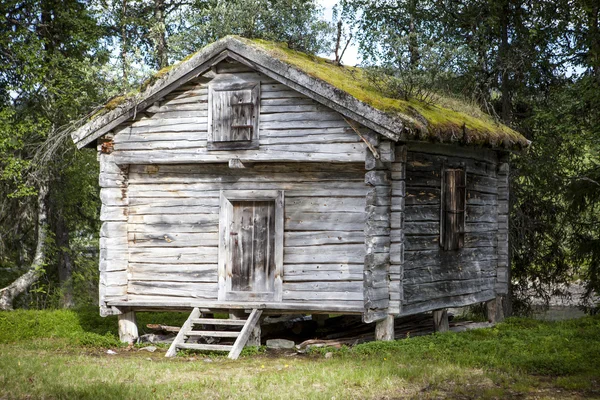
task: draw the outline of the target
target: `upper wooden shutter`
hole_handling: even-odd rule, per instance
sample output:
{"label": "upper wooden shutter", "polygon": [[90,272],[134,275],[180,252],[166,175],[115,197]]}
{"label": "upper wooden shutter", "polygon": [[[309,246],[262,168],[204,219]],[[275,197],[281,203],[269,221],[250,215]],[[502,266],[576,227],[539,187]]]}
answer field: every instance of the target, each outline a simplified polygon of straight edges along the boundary
{"label": "upper wooden shutter", "polygon": [[464,246],[465,218],[466,196],[466,174],[464,169],[443,169],[441,223],[440,244],[444,250],[456,250]]}
{"label": "upper wooden shutter", "polygon": [[209,86],[209,136],[208,144],[209,149],[221,149],[225,150],[254,148],[258,147],[258,132],[259,98],[260,83],[253,83]]}

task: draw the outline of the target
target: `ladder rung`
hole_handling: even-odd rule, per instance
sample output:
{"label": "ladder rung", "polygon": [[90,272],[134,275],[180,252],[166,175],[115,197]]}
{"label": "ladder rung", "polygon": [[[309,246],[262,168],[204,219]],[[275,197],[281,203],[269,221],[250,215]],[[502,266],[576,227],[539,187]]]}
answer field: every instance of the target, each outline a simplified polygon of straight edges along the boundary
{"label": "ladder rung", "polygon": [[197,318],[191,320],[192,324],[196,324],[217,325],[228,325],[241,326],[245,325],[246,321],[246,320],[219,319],[205,318]]}
{"label": "ladder rung", "polygon": [[176,347],[180,349],[197,350],[202,350],[223,351],[229,351],[234,347],[231,345],[227,345],[205,344],[199,344],[184,343],[176,345],[178,346]]}
{"label": "ladder rung", "polygon": [[184,335],[189,337],[192,336],[213,337],[222,337],[235,338],[239,336],[240,332],[232,331],[201,331],[193,330],[186,333]]}

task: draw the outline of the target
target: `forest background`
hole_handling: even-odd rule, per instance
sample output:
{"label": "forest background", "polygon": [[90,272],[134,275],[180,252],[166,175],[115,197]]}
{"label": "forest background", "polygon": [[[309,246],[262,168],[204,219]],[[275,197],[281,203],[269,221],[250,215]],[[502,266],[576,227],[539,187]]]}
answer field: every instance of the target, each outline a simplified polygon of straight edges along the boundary
{"label": "forest background", "polygon": [[109,99],[136,90],[152,72],[157,71],[228,34],[285,42],[290,48],[344,62],[343,54],[349,42],[376,80],[386,79],[386,94],[398,97],[416,97],[427,102],[439,94],[459,99],[470,108],[487,113],[525,135],[533,144],[526,153],[512,155],[510,240],[512,312],[525,313],[533,297],[544,299],[567,292],[569,284],[580,282],[586,287],[584,297],[576,299],[588,308],[600,289],[600,3],[595,0],[340,0],[326,20],[319,2],[308,0],[5,0],[0,3],[0,249],[0,303],[0,308],[67,308],[97,304],[99,211],[100,207],[96,154],[93,149],[76,150],[68,133]]}

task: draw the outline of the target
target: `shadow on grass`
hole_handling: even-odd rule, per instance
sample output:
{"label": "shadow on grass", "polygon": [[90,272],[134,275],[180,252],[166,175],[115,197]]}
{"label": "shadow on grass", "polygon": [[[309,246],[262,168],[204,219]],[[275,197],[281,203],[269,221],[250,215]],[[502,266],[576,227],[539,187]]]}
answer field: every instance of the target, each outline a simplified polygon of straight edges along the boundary
{"label": "shadow on grass", "polygon": [[87,384],[82,387],[75,387],[63,385],[52,385],[47,387],[47,391],[44,391],[43,396],[48,398],[90,400],[107,399],[142,398],[153,398],[155,390],[151,388],[151,385],[146,386],[138,385],[129,385],[105,383],[96,383],[92,384]]}

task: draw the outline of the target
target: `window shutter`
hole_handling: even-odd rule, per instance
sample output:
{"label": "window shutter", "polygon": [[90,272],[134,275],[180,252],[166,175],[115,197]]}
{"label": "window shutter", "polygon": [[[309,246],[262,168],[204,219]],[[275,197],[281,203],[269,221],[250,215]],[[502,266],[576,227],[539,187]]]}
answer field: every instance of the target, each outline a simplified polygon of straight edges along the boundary
{"label": "window shutter", "polygon": [[248,90],[230,92],[231,113],[230,136],[230,141],[248,141],[252,139],[253,125],[253,110],[254,106],[252,100],[252,92]]}
{"label": "window shutter", "polygon": [[442,195],[441,229],[440,236],[440,243],[444,250],[456,250],[464,246],[465,218],[466,196],[466,174],[464,169],[445,169],[443,172]]}
{"label": "window shutter", "polygon": [[250,83],[209,86],[209,125],[208,148],[216,150],[226,150],[258,148],[258,124],[260,83]]}

